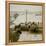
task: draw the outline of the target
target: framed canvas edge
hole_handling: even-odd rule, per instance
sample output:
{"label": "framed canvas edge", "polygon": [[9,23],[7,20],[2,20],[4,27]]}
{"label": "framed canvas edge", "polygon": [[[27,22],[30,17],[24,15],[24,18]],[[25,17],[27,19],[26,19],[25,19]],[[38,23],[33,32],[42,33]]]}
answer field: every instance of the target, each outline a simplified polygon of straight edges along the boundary
{"label": "framed canvas edge", "polygon": [[[37,3],[37,2],[35,3],[35,2],[24,2],[24,4],[30,4],[31,5],[31,4],[37,5],[38,4],[38,5],[41,5],[43,7],[42,13],[43,12],[42,15],[44,15],[43,17],[43,40],[42,41],[38,41],[38,42],[37,41],[30,41],[30,42],[15,42],[15,43],[9,43],[9,40],[8,40],[8,31],[9,31],[9,28],[8,27],[9,27],[9,22],[8,21],[9,21],[9,3],[13,2],[12,3],[18,4],[19,3],[21,4],[22,3],[23,4],[23,2],[19,2],[19,1],[7,1],[5,2],[6,3],[6,7],[5,8],[6,8],[6,31],[5,34],[6,34],[6,40],[5,40],[5,43],[6,45],[14,45],[15,44],[15,45],[18,45],[18,44],[31,44],[32,43],[34,44],[34,43],[45,43],[45,3]],[[30,3],[31,3],[31,4]]]}

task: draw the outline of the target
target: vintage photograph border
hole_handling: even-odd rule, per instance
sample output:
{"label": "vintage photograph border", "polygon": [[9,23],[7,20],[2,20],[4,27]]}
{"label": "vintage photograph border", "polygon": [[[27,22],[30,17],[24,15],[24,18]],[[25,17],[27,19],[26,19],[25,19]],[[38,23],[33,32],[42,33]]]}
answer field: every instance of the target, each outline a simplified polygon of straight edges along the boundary
{"label": "vintage photograph border", "polygon": [[[32,2],[25,2],[13,1],[6,1],[6,37],[5,44],[7,45],[11,45],[20,44],[24,44],[37,43],[44,43],[45,41],[45,3]],[[32,41],[24,41],[20,42],[19,40],[19,42],[15,42],[11,43],[9,41],[9,33],[10,27],[9,29],[10,25],[10,22],[9,24],[10,20],[10,4],[14,4],[23,5],[33,5],[42,6],[42,19],[43,27],[42,40]]]}

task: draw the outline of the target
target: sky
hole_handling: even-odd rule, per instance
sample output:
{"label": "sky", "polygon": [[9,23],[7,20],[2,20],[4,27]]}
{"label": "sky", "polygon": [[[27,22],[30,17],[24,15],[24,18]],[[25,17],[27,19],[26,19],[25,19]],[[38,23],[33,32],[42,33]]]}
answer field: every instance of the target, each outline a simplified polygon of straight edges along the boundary
{"label": "sky", "polygon": [[19,15],[15,20],[14,17],[13,17],[10,19],[15,21],[13,22],[17,25],[21,23],[25,23],[26,19],[26,11],[27,13],[27,24],[30,20],[30,22],[42,22],[42,6],[29,5],[15,5],[11,4],[10,7],[10,16],[14,16],[14,14],[18,13]]}

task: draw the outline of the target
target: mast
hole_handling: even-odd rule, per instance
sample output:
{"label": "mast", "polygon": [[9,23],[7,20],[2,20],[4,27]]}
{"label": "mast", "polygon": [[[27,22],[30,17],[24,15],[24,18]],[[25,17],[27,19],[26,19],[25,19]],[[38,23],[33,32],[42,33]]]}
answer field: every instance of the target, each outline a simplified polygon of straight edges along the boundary
{"label": "mast", "polygon": [[25,23],[27,29],[27,9],[26,11],[26,22]]}
{"label": "mast", "polygon": [[27,23],[27,9],[26,11],[26,25]]}

